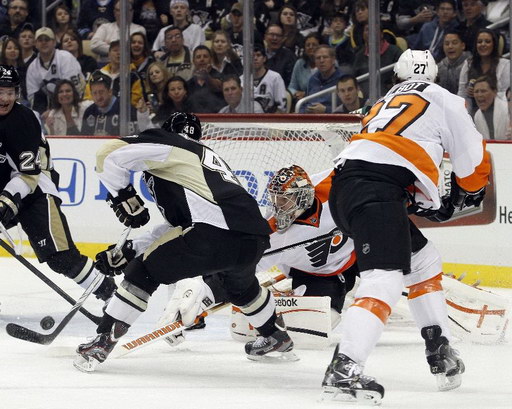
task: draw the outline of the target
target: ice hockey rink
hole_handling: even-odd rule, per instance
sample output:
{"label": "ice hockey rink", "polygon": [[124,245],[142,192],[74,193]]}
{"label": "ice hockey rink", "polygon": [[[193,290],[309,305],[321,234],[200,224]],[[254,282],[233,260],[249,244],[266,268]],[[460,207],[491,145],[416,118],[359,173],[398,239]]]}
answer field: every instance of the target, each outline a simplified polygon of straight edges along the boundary
{"label": "ice hockey rink", "polygon": [[[94,333],[95,325],[79,313],[49,347],[10,338],[5,331],[5,325],[11,321],[43,333],[39,323],[44,316],[51,315],[59,322],[72,306],[13,258],[0,258],[0,409],[83,409],[178,408],[197,409],[328,408],[361,406],[339,402],[318,402],[323,374],[333,352],[333,347],[325,350],[295,350],[300,359],[296,362],[264,363],[248,361],[243,351],[243,344],[232,340],[229,333],[229,316],[226,310],[208,317],[206,329],[187,332],[187,341],[173,349],[164,342],[157,342],[141,350],[117,359],[109,359],[92,374],[80,373],[72,365],[76,346]],[[460,389],[439,393],[424,357],[424,344],[413,324],[392,323],[388,327],[367,364],[365,372],[376,377],[386,390],[381,408],[437,408],[441,409],[472,408],[512,408],[512,337],[508,331],[506,343],[498,345],[480,345],[461,342],[456,344],[467,366]],[[166,291],[162,289],[151,299],[149,309],[132,327],[126,337],[127,341],[152,329],[166,302]],[[82,291],[71,282],[50,272],[50,277],[76,299]],[[101,303],[92,297],[85,304],[90,311],[99,314]],[[512,290],[495,289],[500,293],[512,298]],[[38,265],[43,271],[48,272],[47,267]],[[342,335],[336,332],[336,340]]]}

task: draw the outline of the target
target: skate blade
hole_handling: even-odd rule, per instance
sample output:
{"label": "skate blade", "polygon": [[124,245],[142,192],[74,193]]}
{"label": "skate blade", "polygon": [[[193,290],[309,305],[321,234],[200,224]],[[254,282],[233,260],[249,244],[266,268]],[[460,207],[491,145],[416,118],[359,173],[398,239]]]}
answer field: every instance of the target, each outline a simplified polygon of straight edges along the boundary
{"label": "skate blade", "polygon": [[169,346],[173,348],[177,346],[186,340],[184,335],[183,333],[179,333],[172,336],[165,337],[164,340]]}
{"label": "skate blade", "polygon": [[73,362],[73,366],[77,369],[81,371],[86,373],[90,373],[94,372],[96,368],[99,364],[100,362],[95,359],[91,357],[87,358],[79,354],[78,354]]}
{"label": "skate blade", "polygon": [[261,362],[292,362],[297,361],[300,359],[292,350],[287,352],[273,352],[268,354],[262,355],[246,355],[249,360]]}
{"label": "skate blade", "polygon": [[461,385],[462,381],[461,375],[457,374],[452,376],[447,376],[444,374],[438,374],[437,373],[436,378],[438,389],[440,391],[446,391],[451,390],[457,388]]}
{"label": "skate blade", "polygon": [[382,395],[375,391],[356,390],[352,390],[347,388],[342,388],[331,386],[324,386],[322,392],[320,396],[319,401],[337,401],[351,403],[356,403],[358,404],[380,406],[382,399]]}

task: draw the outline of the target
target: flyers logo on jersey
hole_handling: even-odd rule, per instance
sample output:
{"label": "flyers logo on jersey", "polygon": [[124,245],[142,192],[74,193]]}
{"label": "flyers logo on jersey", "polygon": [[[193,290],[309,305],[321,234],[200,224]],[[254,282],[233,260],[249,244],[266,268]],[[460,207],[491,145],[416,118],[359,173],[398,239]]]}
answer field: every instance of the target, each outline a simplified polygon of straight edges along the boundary
{"label": "flyers logo on jersey", "polygon": [[315,242],[310,245],[305,247],[308,253],[309,258],[313,267],[320,267],[326,264],[329,255],[335,253],[342,248],[345,243],[347,242],[348,238],[340,233],[321,241]]}

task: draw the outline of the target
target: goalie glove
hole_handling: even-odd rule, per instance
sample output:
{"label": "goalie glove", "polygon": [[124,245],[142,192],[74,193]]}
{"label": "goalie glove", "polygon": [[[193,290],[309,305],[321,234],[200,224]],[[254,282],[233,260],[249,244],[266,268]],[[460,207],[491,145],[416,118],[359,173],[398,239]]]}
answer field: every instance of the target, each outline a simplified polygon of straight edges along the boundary
{"label": "goalie glove", "polygon": [[132,240],[127,240],[124,244],[120,251],[115,254],[114,253],[115,244],[111,245],[105,250],[97,254],[96,257],[95,267],[104,275],[111,276],[121,274],[129,262],[135,257],[136,253],[132,245]]}
{"label": "goalie glove", "polygon": [[128,227],[137,228],[147,224],[150,219],[150,217],[148,209],[144,207],[144,203],[137,193],[134,187],[130,183],[126,188],[119,190],[117,197],[114,197],[109,193],[107,197],[107,201],[121,223]]}
{"label": "goalie glove", "polygon": [[18,210],[21,202],[21,198],[19,192],[13,195],[7,191],[3,191],[0,195],[0,222],[5,226],[18,214]]}
{"label": "goalie glove", "polygon": [[467,207],[473,206],[478,207],[483,200],[486,192],[485,187],[482,188],[475,192],[469,192],[463,189],[457,184],[456,177],[455,173],[451,172],[451,183],[450,198],[451,202],[456,209],[461,210]]}
{"label": "goalie glove", "polygon": [[182,279],[176,283],[176,287],[172,296],[162,316],[159,321],[159,324],[164,325],[175,321],[181,318],[184,325],[188,327],[194,325],[196,318],[204,311],[212,307],[215,303],[215,299],[212,291],[208,285],[203,281],[202,277]]}

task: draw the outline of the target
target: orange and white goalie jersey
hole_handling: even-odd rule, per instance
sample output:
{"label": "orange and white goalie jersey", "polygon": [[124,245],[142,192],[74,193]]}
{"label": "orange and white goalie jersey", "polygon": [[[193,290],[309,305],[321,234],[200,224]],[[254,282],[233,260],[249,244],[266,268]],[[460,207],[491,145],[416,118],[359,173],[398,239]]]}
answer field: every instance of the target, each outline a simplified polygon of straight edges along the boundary
{"label": "orange and white goalie jersey", "polygon": [[[258,264],[258,271],[268,270],[275,265],[287,276],[291,268],[297,269],[303,272],[319,276],[336,275],[341,273],[353,265],[355,261],[355,255],[353,241],[339,231],[332,218],[328,203],[328,199],[333,171],[330,169],[310,177],[315,187],[315,204],[317,211],[305,219],[296,220],[289,228],[282,232],[275,231],[270,235],[271,247],[267,252],[277,252],[263,257]],[[273,218],[268,221],[273,226]],[[284,248],[288,248],[283,251],[275,251]]]}
{"label": "orange and white goalie jersey", "polygon": [[490,171],[490,158],[482,139],[466,109],[464,99],[433,83],[420,81],[407,81],[396,85],[382,98],[375,103],[368,114],[363,119],[361,133],[353,136],[350,145],[341,152],[335,160],[336,166],[342,165],[348,159],[357,159],[370,162],[400,166],[407,168],[417,177],[416,188],[426,199],[421,207],[430,208],[439,208],[440,200],[438,191],[439,169],[444,151],[448,152],[459,186],[466,191],[475,192],[486,185]]}

